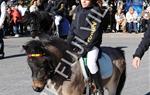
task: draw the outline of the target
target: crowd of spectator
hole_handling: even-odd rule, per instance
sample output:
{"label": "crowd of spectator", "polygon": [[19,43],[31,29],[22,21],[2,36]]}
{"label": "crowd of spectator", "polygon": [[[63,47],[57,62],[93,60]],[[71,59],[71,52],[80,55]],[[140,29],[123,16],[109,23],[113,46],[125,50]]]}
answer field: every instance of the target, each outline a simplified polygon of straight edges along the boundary
{"label": "crowd of spectator", "polygon": [[28,8],[25,4],[24,6],[24,2],[25,1],[21,0],[17,2],[14,1],[16,0],[9,0],[5,3],[7,3],[7,7],[6,11],[7,11],[6,17],[3,27],[3,31],[4,37],[7,35],[12,35],[10,36],[18,37],[24,34],[23,27],[22,18],[27,10]]}
{"label": "crowd of spectator", "polygon": [[118,32],[119,31],[131,33],[133,32],[137,33],[141,32],[145,32],[149,24],[150,14],[150,7],[149,5],[145,7],[144,8],[144,4],[143,7],[142,11],[139,15],[137,12],[133,7],[134,6],[130,6],[128,10],[126,11],[125,12],[123,6],[122,8],[123,1],[122,4],[117,6],[117,10],[115,14],[116,25],[114,26],[116,26],[114,30],[113,28],[113,33],[114,31]]}
{"label": "crowd of spectator", "polygon": [[[130,33],[134,32],[137,33],[146,31],[146,27],[147,28],[149,24],[150,14],[150,6],[148,6],[145,8],[143,8],[143,10],[140,15],[136,12],[132,6],[131,6],[126,13],[124,10],[124,3],[122,2],[118,2],[114,16],[112,16],[115,21],[116,22],[112,22],[114,28],[111,29],[112,32],[123,32]],[[37,6],[37,0],[32,0],[28,5],[24,3],[24,0],[7,0],[7,16],[4,23],[3,28],[3,32],[4,36],[8,35],[16,37],[24,36],[26,33],[26,28],[28,27],[24,27],[22,21],[23,16],[25,15],[26,11],[31,11],[29,12],[37,11],[39,10]],[[48,0],[49,3],[52,0]],[[49,7],[51,7],[50,5]]]}

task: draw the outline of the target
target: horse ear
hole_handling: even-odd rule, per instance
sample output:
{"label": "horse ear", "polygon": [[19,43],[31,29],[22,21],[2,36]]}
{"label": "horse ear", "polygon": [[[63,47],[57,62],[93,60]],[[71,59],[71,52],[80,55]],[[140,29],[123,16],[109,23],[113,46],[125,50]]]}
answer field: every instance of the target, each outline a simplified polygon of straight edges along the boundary
{"label": "horse ear", "polygon": [[47,44],[48,43],[44,41],[43,43],[42,41],[42,46],[43,44],[42,49],[46,49]]}
{"label": "horse ear", "polygon": [[28,48],[28,46],[26,45],[24,45],[22,46],[24,50],[27,50]]}
{"label": "horse ear", "polygon": [[51,44],[49,43],[52,41],[48,40],[44,40],[43,39],[42,44],[44,47]]}
{"label": "horse ear", "polygon": [[30,15],[30,11],[26,11],[24,15],[25,16],[26,16]]}
{"label": "horse ear", "polygon": [[30,17],[30,12],[26,11],[28,12],[25,12],[25,14],[22,19],[22,23],[27,24],[30,20],[29,21]]}

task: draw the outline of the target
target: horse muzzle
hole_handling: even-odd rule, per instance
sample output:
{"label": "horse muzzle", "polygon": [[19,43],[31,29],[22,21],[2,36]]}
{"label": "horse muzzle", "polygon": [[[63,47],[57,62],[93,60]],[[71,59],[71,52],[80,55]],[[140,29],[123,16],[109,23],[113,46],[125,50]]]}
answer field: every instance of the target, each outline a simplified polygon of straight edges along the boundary
{"label": "horse muzzle", "polygon": [[41,81],[37,80],[33,80],[32,86],[33,90],[37,92],[41,92],[44,88],[45,87],[45,83]]}

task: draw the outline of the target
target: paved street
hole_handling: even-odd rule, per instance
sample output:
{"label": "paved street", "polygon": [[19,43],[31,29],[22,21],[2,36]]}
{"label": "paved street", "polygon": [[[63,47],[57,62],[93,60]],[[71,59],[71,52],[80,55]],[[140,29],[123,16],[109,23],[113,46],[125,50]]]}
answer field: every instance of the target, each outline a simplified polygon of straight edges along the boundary
{"label": "paved street", "polygon": [[[29,37],[22,37],[18,38],[13,38],[5,39],[5,56],[6,58],[2,60],[0,60],[0,95],[40,95],[40,94],[33,91],[31,85],[31,72],[28,66],[26,61],[26,57],[22,48],[22,45],[29,40],[31,40],[31,38]],[[150,95],[146,93],[150,93],[150,65],[149,60],[150,56],[147,51],[142,59],[142,63],[143,63],[140,68],[141,69],[135,70],[131,65],[132,55],[137,47],[140,40],[143,35],[144,34],[137,34],[131,33],[133,34],[123,33],[108,33],[103,35],[103,46],[122,47],[126,47],[122,49],[125,50],[125,54],[127,63],[127,77],[126,81],[125,86],[123,89],[122,95]]]}

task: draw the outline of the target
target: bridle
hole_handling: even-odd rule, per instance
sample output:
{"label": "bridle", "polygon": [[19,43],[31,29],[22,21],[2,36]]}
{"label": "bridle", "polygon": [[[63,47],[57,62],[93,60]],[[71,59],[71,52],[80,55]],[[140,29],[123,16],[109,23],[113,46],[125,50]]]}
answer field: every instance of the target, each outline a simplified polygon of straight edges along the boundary
{"label": "bridle", "polygon": [[[27,54],[27,56],[29,60],[33,58],[35,58],[41,60],[47,60],[42,62],[36,62],[42,64],[48,64],[49,69],[47,73],[48,74],[48,78],[49,77],[53,76],[55,71],[55,66],[54,68],[53,64],[49,64],[50,60],[48,59],[50,58],[48,54],[47,56],[45,53],[30,53],[32,54]],[[35,64],[36,64],[36,63],[35,63]]]}

